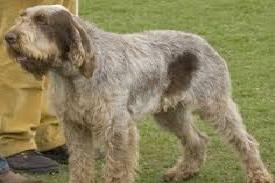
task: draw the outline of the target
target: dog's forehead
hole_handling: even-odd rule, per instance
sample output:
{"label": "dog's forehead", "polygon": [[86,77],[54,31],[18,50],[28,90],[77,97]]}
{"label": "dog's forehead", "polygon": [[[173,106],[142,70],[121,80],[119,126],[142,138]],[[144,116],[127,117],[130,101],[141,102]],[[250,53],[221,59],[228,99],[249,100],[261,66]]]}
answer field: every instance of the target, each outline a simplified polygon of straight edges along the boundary
{"label": "dog's forehead", "polygon": [[26,13],[31,16],[31,15],[35,14],[39,12],[42,12],[48,15],[50,15],[56,13],[60,11],[65,11],[69,12],[66,8],[61,5],[38,5],[40,6],[36,6],[28,8],[25,11]]}

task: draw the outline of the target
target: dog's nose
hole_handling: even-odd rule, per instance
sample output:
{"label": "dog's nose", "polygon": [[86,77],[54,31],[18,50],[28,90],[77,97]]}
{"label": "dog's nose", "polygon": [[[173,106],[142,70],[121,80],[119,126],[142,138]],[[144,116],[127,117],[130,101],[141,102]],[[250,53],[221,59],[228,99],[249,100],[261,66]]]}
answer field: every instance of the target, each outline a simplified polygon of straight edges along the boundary
{"label": "dog's nose", "polygon": [[5,39],[7,43],[12,44],[16,43],[17,39],[17,35],[15,33],[9,32],[5,35]]}

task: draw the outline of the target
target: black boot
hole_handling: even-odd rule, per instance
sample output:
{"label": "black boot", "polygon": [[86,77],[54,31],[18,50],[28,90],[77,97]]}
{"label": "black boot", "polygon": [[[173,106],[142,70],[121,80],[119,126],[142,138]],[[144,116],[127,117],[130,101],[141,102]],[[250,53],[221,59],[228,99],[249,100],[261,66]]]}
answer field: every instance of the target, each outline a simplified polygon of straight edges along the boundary
{"label": "black boot", "polygon": [[6,158],[9,165],[12,170],[17,171],[24,171],[34,173],[51,173],[58,172],[59,170],[58,163],[55,161],[34,150],[28,150],[8,157]]}

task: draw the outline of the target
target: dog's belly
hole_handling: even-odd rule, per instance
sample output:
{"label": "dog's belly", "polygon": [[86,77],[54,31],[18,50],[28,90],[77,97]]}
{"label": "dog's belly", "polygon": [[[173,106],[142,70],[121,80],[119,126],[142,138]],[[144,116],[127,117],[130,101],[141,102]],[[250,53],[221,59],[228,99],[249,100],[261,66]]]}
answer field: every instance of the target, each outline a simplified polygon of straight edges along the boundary
{"label": "dog's belly", "polygon": [[152,89],[154,90],[148,90],[148,91],[144,93],[134,94],[136,95],[131,95],[129,100],[128,103],[127,108],[130,113],[132,117],[132,118],[137,119],[144,117],[144,115],[157,112],[160,108],[161,94],[157,89]]}

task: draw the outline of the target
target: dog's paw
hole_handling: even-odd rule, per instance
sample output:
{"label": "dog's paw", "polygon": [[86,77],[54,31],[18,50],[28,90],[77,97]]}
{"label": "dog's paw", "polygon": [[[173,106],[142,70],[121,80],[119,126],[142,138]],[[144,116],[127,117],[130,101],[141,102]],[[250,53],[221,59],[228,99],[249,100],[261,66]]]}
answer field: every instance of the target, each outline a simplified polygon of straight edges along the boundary
{"label": "dog's paw", "polygon": [[273,183],[273,177],[265,170],[255,170],[257,171],[252,171],[248,174],[247,179],[247,183]]}
{"label": "dog's paw", "polygon": [[186,180],[191,178],[199,173],[199,170],[193,170],[185,169],[181,169],[181,170],[174,167],[169,169],[168,169],[163,176],[164,181],[166,182],[182,180]]}

